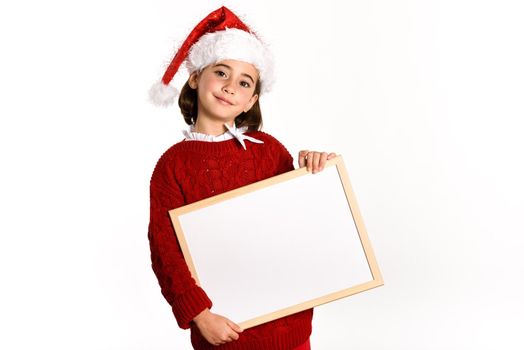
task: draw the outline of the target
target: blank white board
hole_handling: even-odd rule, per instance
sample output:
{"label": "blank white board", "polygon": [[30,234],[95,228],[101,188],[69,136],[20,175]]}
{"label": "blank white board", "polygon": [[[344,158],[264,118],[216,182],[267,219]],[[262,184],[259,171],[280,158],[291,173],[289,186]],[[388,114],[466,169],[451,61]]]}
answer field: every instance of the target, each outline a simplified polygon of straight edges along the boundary
{"label": "blank white board", "polygon": [[196,281],[206,292],[213,302],[213,312],[223,315],[246,328],[382,285],[383,281],[358,209],[341,156],[329,161],[323,171],[313,174],[302,168],[185,206],[169,211],[185,258]]}

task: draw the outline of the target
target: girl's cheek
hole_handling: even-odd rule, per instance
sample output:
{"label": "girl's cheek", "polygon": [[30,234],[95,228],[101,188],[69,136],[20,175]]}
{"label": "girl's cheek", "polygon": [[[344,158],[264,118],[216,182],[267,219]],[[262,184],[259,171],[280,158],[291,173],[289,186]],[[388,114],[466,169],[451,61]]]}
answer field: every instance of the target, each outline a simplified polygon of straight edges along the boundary
{"label": "girl's cheek", "polygon": [[205,87],[209,89],[210,88],[215,89],[213,88],[217,88],[218,84],[218,81],[215,79],[210,79],[206,81],[205,86]]}

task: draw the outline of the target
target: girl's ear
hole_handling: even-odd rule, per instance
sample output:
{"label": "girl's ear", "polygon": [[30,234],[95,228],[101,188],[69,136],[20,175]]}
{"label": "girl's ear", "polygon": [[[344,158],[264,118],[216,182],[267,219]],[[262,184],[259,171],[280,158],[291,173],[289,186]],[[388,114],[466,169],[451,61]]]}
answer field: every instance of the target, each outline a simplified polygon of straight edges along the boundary
{"label": "girl's ear", "polygon": [[254,94],[250,99],[246,105],[244,112],[248,112],[253,106],[258,99],[258,94]]}
{"label": "girl's ear", "polygon": [[198,85],[198,72],[194,71],[196,72],[191,73],[189,77],[188,82],[189,86],[193,89],[196,89]]}

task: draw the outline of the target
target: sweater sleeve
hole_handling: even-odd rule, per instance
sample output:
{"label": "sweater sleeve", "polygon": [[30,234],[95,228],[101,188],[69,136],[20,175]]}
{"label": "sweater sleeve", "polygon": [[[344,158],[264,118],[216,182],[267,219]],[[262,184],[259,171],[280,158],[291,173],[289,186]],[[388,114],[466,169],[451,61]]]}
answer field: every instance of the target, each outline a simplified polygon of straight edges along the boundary
{"label": "sweater sleeve", "polygon": [[289,152],[287,150],[283,145],[281,145],[283,148],[283,152],[280,154],[279,159],[279,167],[277,173],[278,174],[279,174],[291,171],[295,169],[293,163],[293,159]]}
{"label": "sweater sleeve", "polygon": [[152,267],[161,287],[161,292],[171,307],[179,326],[184,329],[188,329],[193,318],[206,308],[211,308],[212,304],[205,292],[198,286],[192,277],[182,254],[168,211],[181,206],[185,204],[184,196],[175,180],[172,167],[164,154],[157,163],[152,175],[150,185],[150,220],[148,228],[148,235],[151,253]]}
{"label": "sweater sleeve", "polygon": [[273,156],[277,165],[276,170],[276,175],[291,171],[295,169],[293,163],[293,158],[285,146],[279,141],[274,137],[266,133],[263,133],[268,137],[270,142],[272,146],[272,150],[271,152]]}

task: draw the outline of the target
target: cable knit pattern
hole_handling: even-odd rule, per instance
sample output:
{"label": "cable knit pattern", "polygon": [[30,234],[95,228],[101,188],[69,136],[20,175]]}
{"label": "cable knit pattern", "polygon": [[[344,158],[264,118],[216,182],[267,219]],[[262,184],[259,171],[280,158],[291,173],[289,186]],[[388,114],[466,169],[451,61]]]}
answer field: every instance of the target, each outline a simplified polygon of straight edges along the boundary
{"label": "cable knit pattern", "polygon": [[[186,329],[191,327],[191,339],[194,349],[199,350],[218,349],[205,341],[192,319],[206,308],[212,309],[212,303],[203,289],[197,286],[185,262],[168,214],[169,210],[256,182],[294,169],[293,159],[285,147],[277,140],[267,133],[256,131],[245,134],[263,140],[264,144],[248,143],[245,151],[236,139],[219,142],[191,141],[181,141],[169,148],[160,158],[152,174],[150,186],[150,220],[148,234],[151,251],[152,266],[160,285],[162,294],[171,306],[179,326]],[[306,341],[310,336],[313,310],[309,309],[244,331],[238,340],[218,347],[225,350],[287,350],[295,348]],[[254,214],[253,223],[261,219]]]}

